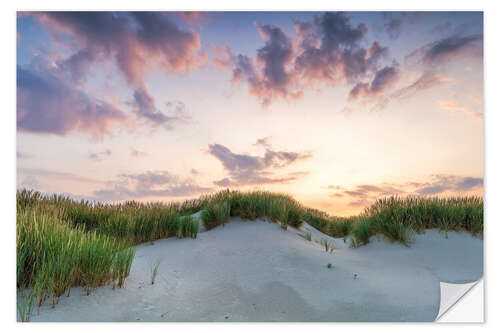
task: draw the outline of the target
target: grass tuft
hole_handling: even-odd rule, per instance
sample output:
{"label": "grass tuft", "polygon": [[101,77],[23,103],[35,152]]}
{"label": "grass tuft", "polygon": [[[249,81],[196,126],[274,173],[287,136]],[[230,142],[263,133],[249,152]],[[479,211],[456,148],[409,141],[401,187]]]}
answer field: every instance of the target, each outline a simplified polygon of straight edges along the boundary
{"label": "grass tuft", "polygon": [[322,238],[320,242],[323,247],[324,247],[326,252],[333,252],[334,249],[333,242],[324,238]]}
{"label": "grass tuft", "polygon": [[304,232],[299,234],[300,236],[309,241],[313,240],[312,239],[312,235],[311,232],[307,231]]}
{"label": "grass tuft", "polygon": [[151,272],[151,284],[153,285],[157,276],[159,269],[160,263],[161,265],[161,261],[160,259],[156,259],[153,263],[152,261]]}

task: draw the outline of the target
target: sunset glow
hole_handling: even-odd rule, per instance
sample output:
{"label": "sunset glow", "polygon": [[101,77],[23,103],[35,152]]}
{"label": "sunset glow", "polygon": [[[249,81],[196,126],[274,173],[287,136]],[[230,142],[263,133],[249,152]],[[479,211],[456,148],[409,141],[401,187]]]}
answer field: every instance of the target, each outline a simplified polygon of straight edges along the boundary
{"label": "sunset glow", "polygon": [[227,188],[244,190],[261,189],[288,193],[306,205],[340,216],[357,214],[379,197],[390,195],[483,195],[483,15],[479,12],[360,12],[334,13],[306,12],[117,12],[17,12],[17,188],[33,188],[46,193],[62,193],[77,198],[110,202],[129,200],[150,201],[180,201]]}

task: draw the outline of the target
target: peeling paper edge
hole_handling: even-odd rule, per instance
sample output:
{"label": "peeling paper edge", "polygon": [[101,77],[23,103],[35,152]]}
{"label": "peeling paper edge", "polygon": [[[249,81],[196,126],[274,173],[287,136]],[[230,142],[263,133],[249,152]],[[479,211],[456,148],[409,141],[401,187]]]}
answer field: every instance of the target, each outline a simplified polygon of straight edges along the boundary
{"label": "peeling paper edge", "polygon": [[479,280],[469,283],[456,284],[452,283],[440,282],[440,305],[439,312],[435,320],[438,321],[445,314],[467,294],[475,285],[479,283],[483,279],[479,279]]}

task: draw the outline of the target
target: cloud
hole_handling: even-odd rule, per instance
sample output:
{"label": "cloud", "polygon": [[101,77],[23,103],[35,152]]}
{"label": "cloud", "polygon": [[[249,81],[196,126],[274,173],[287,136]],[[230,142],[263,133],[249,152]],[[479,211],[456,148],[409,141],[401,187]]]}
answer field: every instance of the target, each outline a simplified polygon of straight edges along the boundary
{"label": "cloud", "polygon": [[97,162],[100,161],[102,161],[103,158],[111,156],[112,152],[110,149],[107,149],[101,152],[95,153],[91,153],[89,156],[90,159]]}
{"label": "cloud", "polygon": [[438,74],[433,71],[425,71],[412,83],[397,90],[391,94],[391,97],[396,98],[408,98],[413,96],[417,93],[423,90],[429,89],[433,87],[444,83],[448,83],[453,81],[451,78]]}
{"label": "cloud", "polygon": [[214,190],[209,187],[204,187],[195,183],[190,179],[184,178],[174,175],[167,171],[147,171],[142,173],[137,173],[123,174],[119,175],[119,179],[108,186],[108,188],[97,190],[93,192],[94,198],[99,201],[111,201],[130,200],[148,197],[183,197],[195,195]]}
{"label": "cloud", "polygon": [[131,128],[134,123],[127,114],[110,103],[92,97],[74,87],[71,83],[63,80],[57,71],[50,70],[38,71],[17,66],[17,128],[21,131],[46,134],[64,135],[75,130],[89,134],[96,138],[101,138],[105,135],[110,135],[114,127],[119,126]]}
{"label": "cloud", "polygon": [[427,44],[415,50],[405,57],[406,61],[410,62],[414,60],[430,67],[437,66],[465,56],[477,56],[482,57],[483,53],[483,34],[474,34],[465,36],[460,34],[455,34]]}
{"label": "cloud", "polygon": [[208,45],[208,49],[212,56],[212,62],[215,67],[221,70],[226,70],[230,69],[233,65],[235,60],[235,57],[230,47],[225,44],[218,46],[212,45]]}
{"label": "cloud", "polygon": [[426,50],[423,56],[423,61],[426,63],[431,63],[448,61],[462,53],[468,51],[476,52],[478,47],[481,47],[480,53],[482,56],[482,47],[483,35],[472,35],[470,36],[452,36],[437,41],[431,44]]}
{"label": "cloud", "polygon": [[284,177],[276,177],[269,169],[278,169],[283,168],[300,160],[310,158],[312,154],[304,154],[295,152],[275,151],[267,148],[263,157],[243,154],[238,154],[234,153],[225,146],[218,144],[213,144],[209,146],[209,153],[218,159],[222,164],[225,170],[229,172],[230,178],[225,178],[215,182],[216,185],[223,186],[237,186],[262,184],[285,183],[296,179],[300,175],[295,174]]}
{"label": "cloud", "polygon": [[156,125],[162,125],[167,129],[172,129],[175,124],[187,122],[190,118],[185,110],[185,104],[181,102],[169,102],[165,105],[170,108],[174,108],[174,112],[170,115],[159,110],[156,106],[154,97],[150,94],[145,85],[134,90],[134,100],[132,104],[134,107],[135,114],[140,118],[145,119]]}
{"label": "cloud", "polygon": [[272,137],[266,137],[258,139],[254,145],[257,146],[261,146],[267,148],[271,148],[271,144],[269,142],[271,138]]}
{"label": "cloud", "polygon": [[[102,57],[111,57],[115,59],[119,67],[130,82],[141,82],[145,71],[152,65],[154,61],[159,61],[162,68],[169,72],[176,72],[199,66],[202,59],[198,53],[200,46],[200,39],[198,33],[182,30],[172,21],[171,14],[158,12],[121,12],[117,13],[111,12],[39,12],[35,16],[55,34],[68,34],[74,37],[82,49],[73,55],[83,61],[91,63]],[[71,65],[69,68],[76,69]]]}
{"label": "cloud", "polygon": [[406,13],[399,13],[385,12],[384,11],[383,16],[385,20],[384,24],[384,28],[388,35],[391,39],[397,39],[399,36],[401,32],[403,24],[403,21],[406,15]]}
{"label": "cloud", "polygon": [[481,186],[482,186],[484,181],[483,178],[473,177],[466,177],[458,180],[455,184],[455,188],[464,191]]}
{"label": "cloud", "polygon": [[194,11],[184,11],[182,12],[178,12],[178,14],[184,22],[185,22],[190,25],[199,25],[208,21],[209,19],[209,12]]}
{"label": "cloud", "polygon": [[73,182],[96,185],[102,188],[92,192],[92,195],[84,196],[65,193],[78,200],[82,199],[94,201],[110,201],[131,200],[149,197],[183,197],[192,196],[211,191],[214,189],[210,187],[206,187],[196,184],[192,179],[179,177],[167,171],[147,171],[140,173],[127,173],[118,175],[117,179],[110,181],[103,181],[87,177],[79,176],[71,173],[40,169],[24,168],[17,168],[18,188],[26,187],[41,191],[47,192],[47,188],[42,188],[49,186],[55,182],[63,181],[64,183]]}
{"label": "cloud", "polygon": [[429,180],[422,182],[411,182],[398,184],[396,183],[384,183],[376,185],[370,184],[363,184],[348,188],[341,186],[332,185],[328,186],[328,190],[334,191],[329,193],[329,197],[334,198],[345,198],[350,199],[349,205],[355,207],[366,206],[371,204],[377,199],[386,196],[398,195],[402,196],[421,195],[436,195],[445,193],[445,192],[457,195],[483,187],[483,178],[477,177],[469,177],[441,174],[428,176]]}
{"label": "cloud", "polygon": [[257,50],[257,62],[262,68],[257,68],[255,63],[247,56],[239,55],[236,59],[233,75],[232,82],[247,82],[250,94],[258,98],[264,106],[269,105],[275,98],[280,97],[295,99],[301,97],[301,91],[293,91],[293,79],[294,73],[287,70],[294,57],[294,49],[291,39],[286,35],[282,29],[274,25],[263,25],[256,23],[259,32],[265,43],[264,47]]}
{"label": "cloud", "polygon": [[155,106],[154,98],[149,94],[144,78],[146,72],[155,66],[159,66],[168,74],[184,72],[202,65],[205,61],[206,55],[200,51],[201,44],[199,35],[195,32],[181,29],[172,19],[172,13],[150,12],[39,12],[34,14],[43,25],[47,27],[54,37],[60,41],[67,41],[66,35],[74,38],[69,42],[65,42],[76,51],[68,59],[59,60],[56,65],[64,72],[69,73],[73,81],[80,82],[85,80],[91,66],[105,60],[113,60],[129,84],[134,90],[134,101],[136,108],[136,115],[155,124],[162,124],[171,123],[177,119],[166,116]]}
{"label": "cloud", "polygon": [[460,112],[478,119],[482,119],[483,117],[483,113],[481,110],[469,108],[469,107],[461,104],[456,101],[452,100],[440,100],[439,103],[440,108],[446,111],[456,112]]}
{"label": "cloud", "polygon": [[237,55],[233,60],[233,83],[245,82],[248,86],[249,94],[257,98],[263,106],[268,106],[277,99],[294,100],[302,98],[305,90],[316,84],[335,86],[342,83],[355,83],[362,79],[366,79],[375,75],[381,60],[388,56],[388,48],[381,46],[378,41],[373,42],[368,49],[362,47],[368,28],[365,24],[352,25],[348,16],[343,13],[326,13],[308,21],[295,21],[296,38],[289,37],[279,26],[256,24],[260,34],[265,42],[264,46],[256,51],[258,56],[254,59],[242,54]]}
{"label": "cloud", "polygon": [[96,179],[88,177],[81,176],[71,173],[44,169],[30,168],[17,168],[17,174],[18,178],[31,178],[36,179],[39,181],[45,180],[49,183],[53,183],[55,181],[69,181],[88,184],[104,185],[107,182]]}
{"label": "cloud", "polygon": [[395,84],[399,77],[398,70],[396,66],[386,66],[376,72],[375,76],[370,84],[366,83],[359,83],[350,91],[349,96],[349,100],[353,100],[357,99],[361,97],[372,97],[378,95],[382,92]]}
{"label": "cloud", "polygon": [[468,191],[483,186],[483,178],[475,177],[465,177],[450,175],[433,175],[433,180],[429,183],[425,183],[417,184],[417,188],[415,192],[421,195],[429,195],[442,193],[446,191],[451,191],[460,193]]}
{"label": "cloud", "polygon": [[320,82],[334,85],[343,80],[351,80],[356,79],[366,74],[370,62],[365,49],[359,46],[362,39],[368,31],[368,27],[362,23],[356,26],[351,25],[349,18],[343,13],[325,13],[324,15],[315,17],[314,21],[304,22],[296,22],[295,27],[299,37],[301,51],[296,60],[295,65],[298,72],[305,80],[312,82]]}

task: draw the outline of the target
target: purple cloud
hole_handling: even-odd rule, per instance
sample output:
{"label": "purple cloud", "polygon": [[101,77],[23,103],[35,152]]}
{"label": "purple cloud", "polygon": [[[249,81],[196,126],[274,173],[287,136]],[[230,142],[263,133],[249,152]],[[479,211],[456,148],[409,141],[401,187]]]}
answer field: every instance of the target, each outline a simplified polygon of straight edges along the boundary
{"label": "purple cloud", "polygon": [[459,33],[457,33],[447,37],[442,38],[418,48],[405,57],[405,62],[413,62],[422,63],[432,69],[432,68],[460,57],[468,55],[482,57],[483,53],[483,35],[481,34],[464,35]]}
{"label": "purple cloud", "polygon": [[472,35],[470,36],[453,36],[442,39],[428,45],[423,55],[423,61],[426,63],[434,63],[439,62],[441,63],[455,57],[464,52],[472,52],[482,54],[482,47],[483,35]]}
{"label": "purple cloud", "polygon": [[76,50],[69,58],[58,61],[58,66],[63,72],[70,73],[71,79],[76,82],[81,82],[85,80],[91,66],[103,60],[113,60],[128,82],[134,88],[134,102],[137,108],[136,115],[155,124],[170,124],[177,119],[165,115],[156,107],[144,81],[144,75],[152,66],[157,64],[169,74],[192,69],[204,63],[205,55],[199,51],[201,43],[198,34],[192,31],[182,30],[170,17],[174,14],[155,12],[48,12],[40,12],[35,14],[39,21],[48,28],[52,35],[60,41],[67,41],[60,36],[69,36],[73,39],[67,44],[74,49],[76,44]]}
{"label": "purple cloud", "polygon": [[93,137],[100,138],[111,133],[113,126],[122,125],[131,126],[131,121],[126,113],[109,103],[91,97],[64,81],[52,71],[37,72],[32,70],[17,66],[17,130],[37,133],[64,135],[74,130],[91,134]]}
{"label": "purple cloud", "polygon": [[479,188],[483,186],[483,178],[475,177],[467,177],[452,175],[447,175],[439,174],[430,176],[431,181],[423,182],[411,182],[402,184],[390,183],[384,183],[376,185],[370,184],[365,184],[357,185],[352,188],[347,188],[340,186],[329,185],[328,189],[334,191],[328,195],[333,198],[344,197],[351,198],[350,206],[366,206],[372,203],[377,199],[384,196],[401,195],[405,196],[412,195],[435,195],[447,192],[458,193],[458,194],[470,191]]}
{"label": "purple cloud", "polygon": [[257,62],[263,66],[262,70],[258,69],[253,61],[248,57],[240,54],[236,59],[233,71],[233,82],[247,82],[250,94],[256,96],[264,106],[269,105],[276,97],[296,98],[301,96],[301,92],[293,91],[293,75],[295,74],[287,69],[294,57],[294,50],[291,40],[286,35],[282,29],[274,25],[262,25],[257,23],[257,27],[262,37],[265,41],[265,46],[257,50]]}
{"label": "purple cloud", "polygon": [[233,58],[233,83],[243,82],[247,83],[250,94],[258,99],[264,107],[278,99],[293,100],[299,99],[303,96],[304,90],[315,84],[324,84],[332,86],[342,83],[353,83],[365,78],[372,76],[376,73],[380,60],[388,56],[388,48],[381,46],[377,40],[367,49],[361,46],[368,29],[365,24],[352,25],[348,16],[343,13],[326,13],[306,22],[298,21],[294,23],[297,36],[296,40],[288,37],[282,29],[274,25],[256,25],[265,42],[264,46],[258,50],[256,59],[241,54]]}
{"label": "purple cloud", "polygon": [[99,201],[112,201],[129,200],[148,197],[183,197],[195,195],[214,190],[211,188],[198,185],[192,180],[174,175],[167,171],[147,171],[142,173],[123,174],[119,175],[119,180],[110,183],[108,188],[97,190],[93,192],[93,197]]}
{"label": "purple cloud", "polygon": [[224,169],[229,172],[231,178],[225,178],[214,183],[220,186],[236,186],[261,184],[284,183],[297,179],[297,175],[290,175],[286,177],[276,177],[268,170],[274,168],[283,168],[297,161],[309,158],[312,155],[294,152],[276,151],[267,148],[263,157],[243,154],[238,154],[234,153],[225,146],[218,144],[213,144],[209,146],[209,153],[218,159],[223,165]]}
{"label": "purple cloud", "polygon": [[110,149],[106,149],[106,150],[99,152],[95,153],[91,153],[89,156],[90,159],[97,162],[100,161],[102,161],[103,158],[111,156],[112,152]]}
{"label": "purple cloud", "polygon": [[397,67],[386,66],[376,72],[375,76],[370,84],[366,83],[359,83],[350,91],[349,95],[349,99],[353,100],[357,99],[362,96],[365,97],[371,97],[375,96],[379,94],[383,91],[394,85],[394,83],[398,80],[399,76]]}

